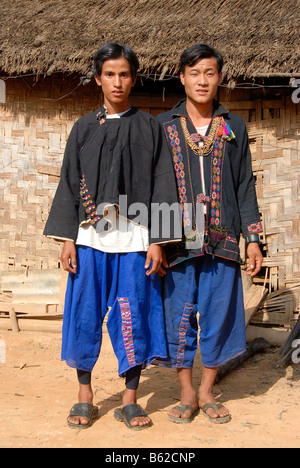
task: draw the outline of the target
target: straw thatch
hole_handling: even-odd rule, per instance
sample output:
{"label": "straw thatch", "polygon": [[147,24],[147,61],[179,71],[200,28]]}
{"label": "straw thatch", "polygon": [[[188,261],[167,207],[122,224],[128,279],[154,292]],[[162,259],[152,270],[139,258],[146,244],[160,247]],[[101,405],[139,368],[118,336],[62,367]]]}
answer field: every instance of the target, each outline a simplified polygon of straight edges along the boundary
{"label": "straw thatch", "polygon": [[299,32],[300,27],[299,8],[299,0],[172,0],[97,0],[1,0],[0,39],[0,69],[7,74],[33,72],[41,74],[54,71],[87,73],[91,65],[93,53],[103,43],[113,40],[130,45],[138,54],[141,64],[141,71],[147,73],[178,74],[178,61],[181,50],[196,42],[206,42],[216,47],[224,54],[226,78],[265,76],[269,74],[290,75],[300,73]]}

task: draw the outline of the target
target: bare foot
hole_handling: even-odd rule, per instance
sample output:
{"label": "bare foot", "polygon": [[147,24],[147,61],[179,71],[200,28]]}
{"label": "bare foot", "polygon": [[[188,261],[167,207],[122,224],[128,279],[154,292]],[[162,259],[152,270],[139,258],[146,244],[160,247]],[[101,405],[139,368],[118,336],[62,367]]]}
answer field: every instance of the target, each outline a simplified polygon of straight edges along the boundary
{"label": "bare foot", "polygon": [[[202,408],[208,403],[216,403],[216,400],[214,396],[212,391],[208,392],[203,392],[200,387],[199,396],[199,407]],[[227,417],[230,413],[228,409],[223,406],[216,411],[212,408],[208,408],[206,411],[207,415],[214,419]]]}
{"label": "bare foot", "polygon": [[194,412],[198,410],[198,405],[195,392],[193,388],[190,388],[188,391],[182,390],[181,394],[181,398],[180,405],[175,405],[177,406],[188,405],[194,408],[194,410],[186,409],[183,413],[177,409],[175,407],[170,410],[169,410],[167,414],[173,418],[187,419],[191,418]]}
{"label": "bare foot", "polygon": [[[122,402],[122,406],[123,408],[128,405],[137,403],[136,394],[137,392],[134,390],[130,390],[126,388],[124,392]],[[153,421],[147,416],[140,416],[133,418],[132,418],[129,423],[133,426],[144,426],[149,424]]]}
{"label": "bare foot", "polygon": [[[216,403],[213,391],[214,384],[217,374],[218,367],[213,368],[209,368],[202,366],[202,378],[198,396],[199,400],[199,407],[202,408],[209,403]],[[228,409],[223,406],[217,409],[209,408],[205,411],[206,415],[213,419],[224,418],[228,417],[230,413]]]}
{"label": "bare foot", "polygon": [[[93,394],[92,390],[91,385],[80,385],[78,397],[79,403],[86,403],[93,404]],[[87,418],[86,417],[76,416],[68,416],[67,421],[73,424],[78,425],[87,425],[89,422]]]}
{"label": "bare foot", "polygon": [[181,400],[180,405],[188,405],[194,408],[194,411],[188,409],[182,413],[180,411],[173,408],[167,413],[169,417],[173,418],[190,419],[193,413],[198,410],[198,404],[192,378],[192,369],[188,368],[178,368],[177,371],[181,386]]}

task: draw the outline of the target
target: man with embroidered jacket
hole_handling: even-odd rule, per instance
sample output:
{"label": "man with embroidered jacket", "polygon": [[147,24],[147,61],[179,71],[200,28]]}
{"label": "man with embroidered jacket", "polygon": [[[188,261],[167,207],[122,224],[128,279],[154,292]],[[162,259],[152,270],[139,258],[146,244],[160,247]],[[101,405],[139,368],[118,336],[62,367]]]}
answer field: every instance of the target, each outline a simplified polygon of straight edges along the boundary
{"label": "man with embroidered jacket", "polygon": [[70,272],[66,294],[63,325],[62,358],[70,366],[77,369],[79,385],[79,402],[72,407],[67,421],[70,427],[87,428],[98,411],[93,405],[93,394],[91,384],[91,373],[98,359],[101,347],[103,321],[109,308],[107,327],[118,362],[120,376],[126,377],[126,386],[122,400],[122,408],[115,410],[115,418],[123,422],[132,430],[148,428],[152,421],[136,402],[137,390],[142,368],[156,358],[166,356],[166,349],[163,307],[160,294],[160,285],[157,273],[164,274],[161,267],[164,260],[161,243],[176,241],[173,231],[160,229],[155,226],[159,204],[173,205],[178,200],[175,178],[167,146],[159,122],[149,114],[129,105],[129,95],[132,87],[135,83],[139,64],[135,54],[129,47],[110,42],[99,49],[95,55],[94,63],[96,83],[103,89],[104,105],[101,109],[84,116],[74,124],[66,146],[60,180],[43,234],[64,242],[61,258],[63,268]]}
{"label": "man with embroidered jacket", "polygon": [[[170,420],[177,423],[190,422],[199,409],[214,423],[228,422],[231,418],[228,409],[214,400],[213,387],[219,366],[244,352],[246,347],[244,306],[240,267],[239,240],[241,234],[246,238],[249,262],[248,275],[253,276],[259,272],[262,262],[259,234],[262,230],[258,208],[247,133],[245,124],[241,118],[229,112],[214,99],[222,79],[223,58],[219,52],[204,44],[195,44],[184,51],[180,60],[180,76],[187,98],[180,102],[170,111],[157,116],[163,127],[173,162],[178,188],[179,200],[182,210],[183,242],[165,247],[169,268],[164,279],[164,297],[168,350],[168,360],[162,360],[160,364],[177,368],[181,386],[181,404],[172,409],[168,414]],[[192,382],[192,369],[197,346],[198,325],[196,315],[199,311],[200,344],[202,364],[202,377],[199,392],[197,397]]]}

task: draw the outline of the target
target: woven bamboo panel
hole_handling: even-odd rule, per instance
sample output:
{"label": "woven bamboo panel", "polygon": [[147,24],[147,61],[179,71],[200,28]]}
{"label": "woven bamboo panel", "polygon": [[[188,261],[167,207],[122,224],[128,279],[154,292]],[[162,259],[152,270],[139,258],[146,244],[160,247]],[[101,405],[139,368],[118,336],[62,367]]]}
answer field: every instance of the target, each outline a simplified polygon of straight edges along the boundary
{"label": "woven bamboo panel", "polygon": [[253,321],[286,325],[294,323],[299,313],[300,283],[300,237],[299,228],[300,206],[300,143],[299,139],[300,131],[299,107],[292,103],[290,97],[286,96],[279,100],[268,100],[228,102],[224,103],[230,110],[242,116],[247,123],[255,177],[259,207],[262,217],[264,232],[262,240],[264,248],[264,260],[261,278],[256,279],[256,283],[265,283],[269,290],[270,295]]}
{"label": "woven bamboo panel", "polygon": [[[11,270],[20,270],[28,268],[42,269],[57,268],[59,263],[60,244],[46,238],[42,234],[59,178],[62,159],[66,142],[74,121],[91,110],[92,97],[74,95],[64,100],[62,104],[49,100],[67,92],[74,84],[64,83],[51,78],[34,85],[28,86],[24,80],[8,80],[7,85],[7,105],[0,106],[0,271]],[[26,105],[21,103],[35,101]]]}

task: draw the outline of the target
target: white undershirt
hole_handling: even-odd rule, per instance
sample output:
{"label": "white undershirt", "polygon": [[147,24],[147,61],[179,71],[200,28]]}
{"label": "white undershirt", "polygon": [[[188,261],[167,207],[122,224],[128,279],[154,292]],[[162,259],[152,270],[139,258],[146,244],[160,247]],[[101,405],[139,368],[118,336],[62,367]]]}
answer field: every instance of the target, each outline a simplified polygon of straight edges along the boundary
{"label": "white undershirt", "polygon": [[[147,251],[149,246],[149,232],[146,227],[136,224],[122,217],[117,215],[114,205],[108,205],[105,209],[107,213],[105,217],[109,225],[109,231],[96,232],[96,229],[90,224],[85,224],[79,227],[76,243],[78,245],[88,246],[100,251],[111,253],[121,253],[132,252]],[[121,113],[108,115],[105,117],[108,119],[114,119],[119,118],[128,111],[126,111]]]}

